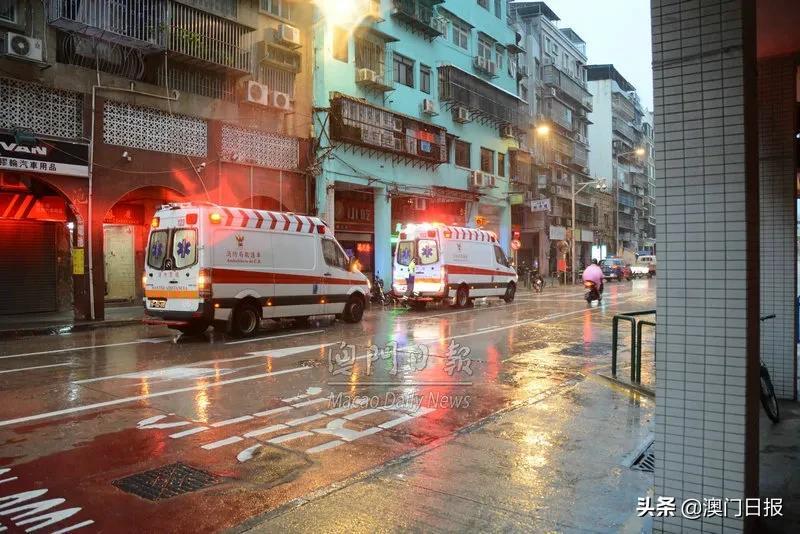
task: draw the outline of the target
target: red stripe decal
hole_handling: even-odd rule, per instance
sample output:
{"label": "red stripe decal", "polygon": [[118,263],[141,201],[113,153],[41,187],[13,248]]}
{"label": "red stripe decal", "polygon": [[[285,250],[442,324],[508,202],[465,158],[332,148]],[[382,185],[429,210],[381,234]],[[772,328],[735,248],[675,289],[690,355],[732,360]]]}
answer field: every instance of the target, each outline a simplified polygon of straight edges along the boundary
{"label": "red stripe decal", "polygon": [[257,219],[256,228],[261,228],[261,227],[263,223],[264,219],[260,212],[258,211],[254,211],[255,215]]}
{"label": "red stripe decal", "polygon": [[354,279],[324,277],[319,276],[257,271],[249,271],[229,269],[212,269],[211,277],[213,283],[226,284],[311,284],[356,285],[362,285],[362,281]]}
{"label": "red stripe decal", "polygon": [[460,265],[446,264],[445,267],[447,273],[450,274],[482,275],[500,275],[513,276],[513,274],[497,270],[463,266]]}
{"label": "red stripe decal", "polygon": [[315,229],[315,225],[313,221],[310,217],[306,216],[304,218],[306,219],[309,224],[310,228],[308,233],[313,233]]}
{"label": "red stripe decal", "polygon": [[223,210],[227,216],[226,222],[225,225],[228,226],[232,226],[233,220],[233,214],[227,208],[223,208]]}
{"label": "red stripe decal", "polygon": [[301,232],[302,228],[302,224],[303,224],[301,219],[300,216],[295,216],[295,217],[297,220],[297,225],[296,232]]}
{"label": "red stripe decal", "polygon": [[268,212],[268,214],[271,219],[270,229],[273,230],[276,228],[277,220],[277,219],[273,213],[272,212]]}
{"label": "red stripe decal", "polygon": [[285,214],[281,213],[283,214],[281,214],[285,221],[284,227],[283,229],[284,231],[288,231],[290,226],[290,221],[289,217]]}
{"label": "red stripe decal", "polygon": [[239,213],[241,214],[242,218],[241,228],[242,227],[246,227],[249,221],[249,217],[246,212],[243,209],[239,209]]}

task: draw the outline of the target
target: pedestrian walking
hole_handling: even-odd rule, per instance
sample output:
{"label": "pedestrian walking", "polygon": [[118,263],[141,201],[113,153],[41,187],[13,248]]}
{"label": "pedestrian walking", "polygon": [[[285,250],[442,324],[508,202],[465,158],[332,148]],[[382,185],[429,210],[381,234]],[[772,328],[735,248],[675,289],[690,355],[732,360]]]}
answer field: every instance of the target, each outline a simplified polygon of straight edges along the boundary
{"label": "pedestrian walking", "polygon": [[415,254],[410,261],[408,267],[407,290],[407,295],[412,296],[414,292],[415,271],[418,260],[418,258]]}

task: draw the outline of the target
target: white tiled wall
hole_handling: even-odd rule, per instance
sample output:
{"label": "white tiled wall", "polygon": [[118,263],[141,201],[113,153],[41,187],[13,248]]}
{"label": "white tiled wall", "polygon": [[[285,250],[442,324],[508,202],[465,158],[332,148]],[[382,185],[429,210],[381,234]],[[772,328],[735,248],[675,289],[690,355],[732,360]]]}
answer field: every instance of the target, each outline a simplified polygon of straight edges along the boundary
{"label": "white tiled wall", "polygon": [[761,329],[761,356],[769,370],[778,398],[796,399],[795,380],[796,345],[795,340],[796,250],[794,141],[795,125],[795,77],[796,69],[794,57],[761,60],[758,65],[760,219],[760,306],[762,315],[775,314],[776,318],[763,323]]}
{"label": "white tiled wall", "polygon": [[[658,283],[656,450],[655,495],[675,497],[678,503],[687,498],[744,498],[745,438],[746,289],[744,282],[746,270],[744,101],[741,0],[652,0],[656,140],[659,268]],[[678,512],[677,517],[657,518],[653,530],[660,532],[702,531],[709,532],[737,532],[743,529],[742,520],[713,517],[694,521],[681,518]]]}

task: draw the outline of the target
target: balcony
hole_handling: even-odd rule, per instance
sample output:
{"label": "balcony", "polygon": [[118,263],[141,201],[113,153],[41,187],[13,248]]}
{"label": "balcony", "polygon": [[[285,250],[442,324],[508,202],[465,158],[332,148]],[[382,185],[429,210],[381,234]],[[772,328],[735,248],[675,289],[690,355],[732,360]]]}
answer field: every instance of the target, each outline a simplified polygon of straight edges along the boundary
{"label": "balcony", "polygon": [[584,168],[588,166],[588,159],[589,153],[587,148],[583,145],[577,142],[574,146],[573,164],[579,167]]}
{"label": "balcony", "polygon": [[568,131],[571,132],[573,128],[572,117],[572,110],[560,101],[550,95],[552,97],[544,99],[544,104],[546,111],[546,116],[556,124]]}
{"label": "balcony", "polygon": [[618,92],[612,94],[612,107],[614,112],[626,121],[630,122],[634,120],[636,115],[634,104],[625,96]]}
{"label": "balcony", "polygon": [[74,32],[138,49],[146,53],[169,52],[172,57],[181,62],[221,71],[232,71],[239,74],[249,73],[251,69],[250,58],[250,40],[253,28],[238,23],[170,0],[116,0],[112,2],[105,0],[61,0],[49,4],[48,23],[54,27],[66,31]]}
{"label": "balcony", "polygon": [[446,21],[442,18],[437,16],[433,8],[434,4],[442,2],[438,1],[409,0],[393,0],[391,15],[398,20],[409,26],[412,30],[420,33],[429,40],[445,34],[446,30]]}
{"label": "balcony", "polygon": [[440,100],[445,109],[452,109],[456,107],[463,107],[468,109],[473,119],[483,124],[492,124],[496,126],[511,125],[521,129],[528,127],[529,117],[527,104],[518,97],[472,74],[450,65],[438,66]]}
{"label": "balcony", "polygon": [[617,117],[612,117],[612,129],[632,143],[636,142],[636,137],[633,128],[626,122]]}
{"label": "balcony", "polygon": [[571,159],[574,155],[574,143],[570,140],[565,139],[559,136],[553,136],[552,143],[554,150],[566,156]]}
{"label": "balcony", "polygon": [[550,64],[543,67],[543,80],[544,84],[555,88],[570,99],[590,111],[592,110],[592,96],[583,85],[566,73],[560,70],[556,65]]}

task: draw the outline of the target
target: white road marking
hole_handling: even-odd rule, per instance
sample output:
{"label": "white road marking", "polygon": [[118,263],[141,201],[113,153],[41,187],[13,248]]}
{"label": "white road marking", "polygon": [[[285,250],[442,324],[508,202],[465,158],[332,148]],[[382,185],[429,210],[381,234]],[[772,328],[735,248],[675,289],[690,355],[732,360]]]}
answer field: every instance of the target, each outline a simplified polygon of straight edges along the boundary
{"label": "white road marking", "polygon": [[0,371],[0,374],[4,374],[17,372],[24,371],[34,370],[48,368],[63,366],[70,366],[73,364],[70,362],[66,362],[64,363],[36,366],[6,370]]}
{"label": "white road marking", "polygon": [[155,344],[156,343],[161,343],[174,339],[171,337],[165,337],[163,338],[154,338],[140,339],[132,341],[108,344],[87,346],[65,348],[49,350],[0,356],[0,359],[4,359],[38,355],[49,354],[53,354],[67,352],[93,349],[122,346],[147,343]]}
{"label": "white road marking", "polygon": [[169,436],[170,438],[177,439],[187,436],[195,434],[208,430],[208,427],[197,427],[195,428],[176,433]]}
{"label": "white road marking", "polygon": [[367,416],[372,414],[381,412],[382,410],[375,408],[369,408],[343,417],[347,420],[352,420]]}
{"label": "white road marking", "polygon": [[317,398],[294,404],[292,406],[296,408],[301,407],[327,402],[329,398]]}
{"label": "white road marking", "polygon": [[338,440],[333,440],[314,447],[310,448],[305,451],[308,454],[313,454],[325,451],[336,447],[345,443],[344,441]]}
{"label": "white road marking", "polygon": [[291,410],[294,408],[291,406],[285,406],[277,408],[268,410],[252,414],[257,417],[266,417],[275,414]]}
{"label": "white road marking", "polygon": [[[142,420],[137,423],[137,428],[144,430],[157,429],[166,429],[190,425],[191,423],[187,421],[181,421],[169,423],[157,423],[160,421],[168,417],[168,415],[157,415],[152,417]],[[171,413],[169,415],[175,415]]]}
{"label": "white road marking", "polygon": [[50,533],[51,534],[66,534],[67,532],[71,532],[80,528],[94,524],[94,520],[87,520],[82,522]]}
{"label": "white road marking", "polygon": [[268,440],[268,443],[278,444],[297,439],[310,436],[314,436],[312,432],[304,431],[300,431],[281,436]]}
{"label": "white road marking", "polygon": [[237,460],[241,463],[248,461],[254,457],[255,451],[262,447],[262,445],[258,444],[247,448],[241,451],[237,456]]}
{"label": "white road marking", "polygon": [[411,420],[415,417],[407,414],[400,417],[378,425],[380,428],[385,429],[391,428],[407,421]]}
{"label": "white road marking", "polygon": [[242,416],[214,423],[209,426],[214,427],[220,427],[229,425],[253,419],[253,416],[249,415]]}
{"label": "white road marking", "polygon": [[243,438],[238,436],[234,436],[227,438],[210,443],[201,446],[203,449],[210,450],[225,446],[242,441],[243,441]]}
{"label": "white road marking", "polygon": [[352,409],[352,407],[350,406],[344,406],[326,411],[322,413],[324,413],[327,415],[336,415]]}
{"label": "white road marking", "polygon": [[261,435],[275,432],[281,430],[289,428],[286,424],[277,424],[251,431],[243,434],[244,437],[249,438],[255,437]]}
{"label": "white road marking", "polygon": [[494,327],[494,325],[490,326],[477,329],[477,331],[483,331],[488,330]]}
{"label": "white road marking", "polygon": [[251,357],[261,357],[280,358],[292,355],[300,352],[304,352],[338,344],[337,342],[332,342],[315,345],[310,345],[299,347],[291,347],[279,349],[272,349],[246,353]]}
{"label": "white road marking", "polygon": [[298,332],[287,334],[266,337],[251,339],[247,339],[229,342],[225,343],[225,345],[233,345],[245,343],[252,343],[260,341],[268,341],[274,339],[278,339],[282,338],[293,337],[303,335],[308,335],[320,333],[325,332],[324,328],[316,331],[304,332]]}
{"label": "white road marking", "polygon": [[328,416],[323,413],[318,413],[312,415],[288,421],[286,424],[290,426],[297,426],[309,422],[321,419]]}

